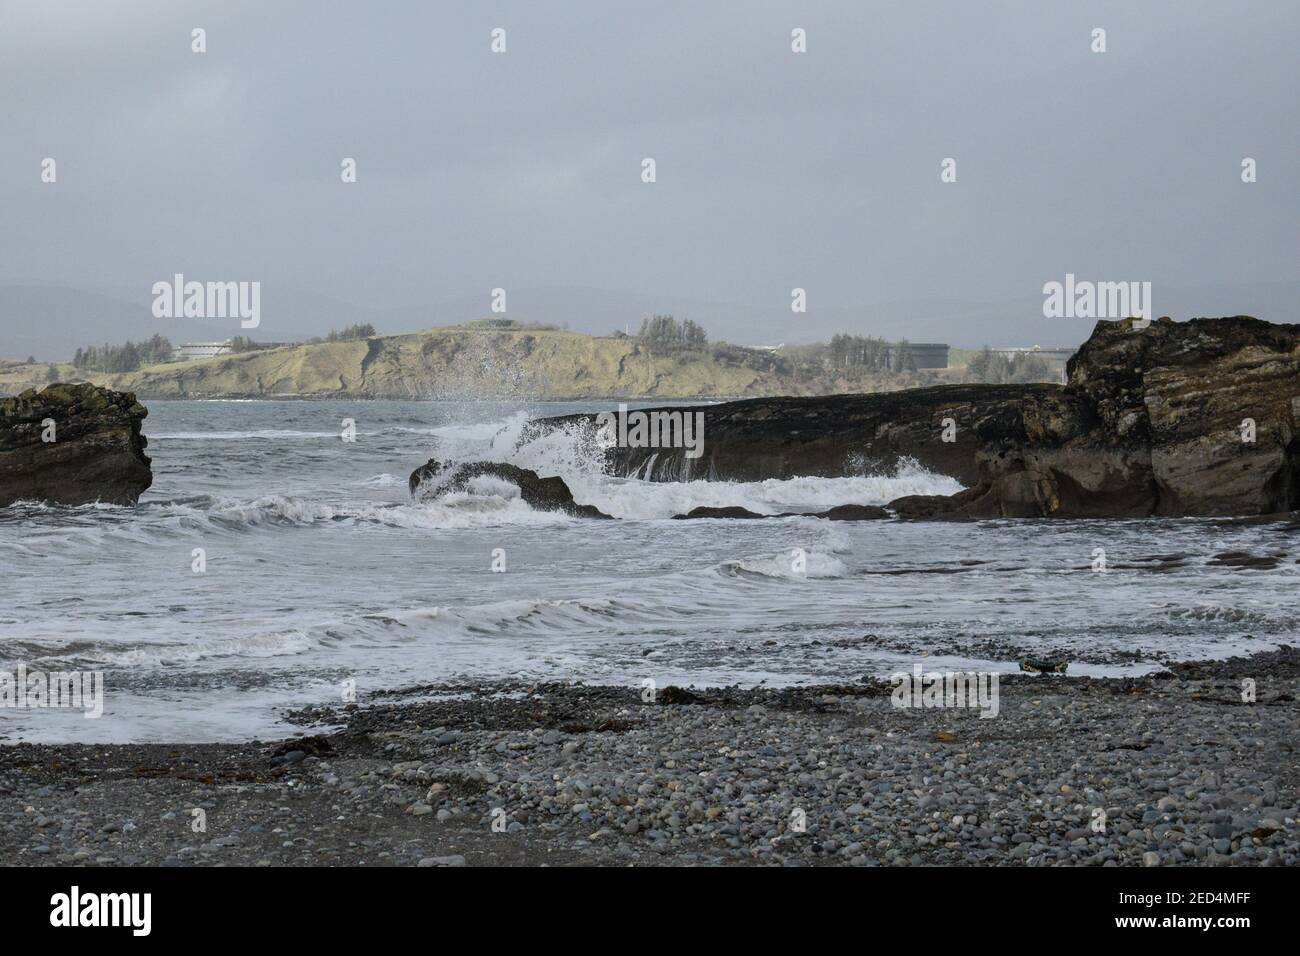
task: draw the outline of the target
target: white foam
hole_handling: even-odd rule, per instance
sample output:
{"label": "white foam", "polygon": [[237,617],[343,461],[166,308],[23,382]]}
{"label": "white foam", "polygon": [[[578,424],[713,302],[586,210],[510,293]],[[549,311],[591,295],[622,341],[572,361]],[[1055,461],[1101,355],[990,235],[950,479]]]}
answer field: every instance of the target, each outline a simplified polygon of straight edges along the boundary
{"label": "white foam", "polygon": [[219,499],[205,512],[206,516],[221,522],[238,525],[251,526],[269,523],[307,524],[334,519],[339,513],[326,503],[307,501],[299,498],[276,495],[266,495],[253,499]]}
{"label": "white foam", "polygon": [[702,507],[741,507],[760,514],[822,511],[843,504],[882,505],[906,495],[951,495],[963,489],[954,478],[932,473],[910,460],[902,461],[893,474],[829,478],[801,477],[750,482],[705,481],[655,482],[610,476],[604,472],[604,445],[599,431],[588,420],[549,429],[524,441],[531,432],[528,414],[521,412],[501,422],[443,427],[432,430],[438,441],[434,454],[439,460],[457,462],[484,461],[503,462],[534,470],[540,475],[563,477],[579,503],[591,505],[619,519],[665,519]]}
{"label": "white foam", "polygon": [[435,500],[418,504],[363,508],[345,517],[353,520],[375,522],[393,527],[438,529],[478,527],[500,525],[547,525],[568,523],[577,520],[559,512],[535,511],[518,497],[518,490],[510,487],[514,494],[477,494],[470,490],[450,493]]}
{"label": "white foam", "polygon": [[724,574],[747,573],[766,577],[792,580],[811,579],[832,579],[845,577],[849,572],[841,560],[833,556],[816,551],[803,553],[803,568],[798,567],[797,556],[791,552],[725,563],[721,568]]}
{"label": "white foam", "polygon": [[174,665],[224,657],[232,657],[262,659],[301,654],[318,647],[321,642],[302,629],[284,629],[255,633],[247,636],[206,641],[178,646],[137,647],[124,651],[111,651],[99,657],[95,662],[113,666],[143,666]]}
{"label": "white foam", "polygon": [[620,518],[668,518],[701,507],[741,507],[759,514],[777,514],[789,512],[819,512],[844,504],[881,505],[902,496],[916,494],[954,494],[962,488],[955,479],[912,468],[891,476],[866,476],[835,478],[805,477],[748,482],[695,481],[689,482],[650,482],[633,479],[578,477],[571,483],[576,499]]}

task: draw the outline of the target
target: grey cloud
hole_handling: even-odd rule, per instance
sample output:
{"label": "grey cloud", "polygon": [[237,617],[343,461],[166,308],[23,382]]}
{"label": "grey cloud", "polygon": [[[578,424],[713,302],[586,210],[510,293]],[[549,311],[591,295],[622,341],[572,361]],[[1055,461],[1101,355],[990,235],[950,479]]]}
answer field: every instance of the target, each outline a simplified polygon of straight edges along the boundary
{"label": "grey cloud", "polygon": [[[201,278],[258,279],[281,304],[264,331],[311,329],[319,300],[428,325],[460,320],[493,286],[550,292],[514,298],[549,313],[572,301],[572,327],[605,332],[648,303],[693,304],[713,333],[744,341],[800,340],[843,327],[889,335],[925,315],[912,339],[1070,341],[1088,330],[1049,324],[1033,306],[1043,283],[1064,276],[1152,280],[1157,303],[1192,299],[1181,290],[1296,282],[1300,213],[1294,4],[1185,2],[852,4],[760,2],[666,3],[100,3],[11,0],[0,5],[0,209],[0,355],[15,351],[26,321],[4,285],[129,289],[147,304],[148,285],[177,271]],[[792,286],[808,288],[810,315],[796,318],[785,308]],[[982,321],[934,305],[942,299],[982,304]],[[361,181],[344,187],[337,174],[343,156],[357,157]],[[38,163],[47,154],[59,160],[59,184],[41,185]],[[208,54],[189,53],[190,27],[208,29]],[[509,53],[488,53],[489,30],[507,28]],[[1239,182],[1241,157],[1259,160],[1259,183]],[[809,53],[789,52],[791,27],[808,29]],[[939,184],[939,161],[958,159],[958,183]],[[1088,52],[1092,27],[1108,29],[1108,53]],[[641,157],[657,159],[659,182],[639,182]],[[98,339],[122,338],[108,321]]]}

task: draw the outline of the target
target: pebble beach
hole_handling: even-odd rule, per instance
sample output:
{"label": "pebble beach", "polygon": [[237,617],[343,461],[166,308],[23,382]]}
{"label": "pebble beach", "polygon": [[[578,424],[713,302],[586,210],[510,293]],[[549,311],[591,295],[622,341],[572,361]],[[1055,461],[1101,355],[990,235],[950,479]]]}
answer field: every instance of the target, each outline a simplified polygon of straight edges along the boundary
{"label": "pebble beach", "polygon": [[[1300,860],[1300,766],[1294,751],[1300,736],[1300,650],[1282,649],[1214,662],[1181,663],[1145,676],[1115,679],[1045,675],[1003,676],[998,717],[984,720],[973,710],[895,707],[885,681],[777,689],[661,688],[649,704],[639,688],[508,682],[412,687],[336,708],[311,707],[292,715],[303,730],[285,740],[227,744],[71,745],[16,744],[0,747],[0,861],[23,865],[322,865],[433,866],[496,865],[1169,866],[1296,865]],[[1255,701],[1242,700],[1246,678],[1255,681]]]}

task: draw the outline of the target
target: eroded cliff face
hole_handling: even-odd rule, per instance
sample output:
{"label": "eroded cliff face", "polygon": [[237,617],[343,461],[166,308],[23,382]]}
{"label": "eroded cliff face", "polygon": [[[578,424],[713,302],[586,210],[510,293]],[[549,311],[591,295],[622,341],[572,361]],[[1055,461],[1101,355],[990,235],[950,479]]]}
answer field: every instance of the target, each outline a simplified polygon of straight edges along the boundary
{"label": "eroded cliff face", "polygon": [[1243,516],[1289,512],[1299,507],[1300,446],[1296,442],[1300,392],[1300,325],[1272,325],[1246,316],[1175,323],[1165,319],[1140,330],[1130,322],[1102,322],[1071,362],[1059,402],[1029,402],[1023,411],[1026,439],[1007,436],[978,452],[979,483],[954,511],[971,516],[1123,517],[1130,516]]}
{"label": "eroded cliff face", "polygon": [[0,402],[0,507],[22,499],[70,505],[99,501],[131,505],[152,483],[150,460],[145,454],[146,440],[140,426],[148,411],[129,393],[121,393],[91,385],[52,384],[41,391],[31,390]]}
{"label": "eroded cliff face", "polygon": [[1140,329],[1130,321],[1101,322],[1070,364],[1066,386],[949,386],[883,394],[749,400],[704,408],[704,454],[694,461],[672,448],[613,448],[608,455],[612,472],[659,480],[698,478],[747,481],[803,475],[842,476],[893,468],[904,458],[962,481],[968,490],[952,497],[911,497],[889,504],[899,515],[919,517],[1099,517],[1261,515],[1300,508],[1300,326],[1272,324],[1241,316],[1176,323],[1165,319]]}
{"label": "eroded cliff face", "polygon": [[[95,382],[150,398],[279,398],[283,397],[471,400],[481,398],[536,400],[661,396],[668,399],[755,394],[784,394],[797,385],[771,371],[721,363],[705,352],[677,355],[656,355],[634,339],[592,336],[564,331],[483,330],[450,328],[352,341],[314,344],[228,355],[205,360],[152,366],[130,373],[94,376]],[[810,383],[807,388],[824,387],[825,383]]]}
{"label": "eroded cliff face", "polygon": [[[827,369],[816,375],[792,371],[789,363],[761,353],[733,349],[662,353],[633,338],[589,335],[562,330],[480,329],[456,326],[352,341],[306,344],[151,366],[127,373],[84,373],[65,364],[60,372],[74,378],[86,375],[95,383],[150,399],[252,398],[576,400],[614,398],[679,400],[745,396],[844,394],[855,391],[894,389],[933,379],[939,372],[924,371],[902,375]],[[0,395],[12,393],[46,378],[48,365],[0,366]]]}

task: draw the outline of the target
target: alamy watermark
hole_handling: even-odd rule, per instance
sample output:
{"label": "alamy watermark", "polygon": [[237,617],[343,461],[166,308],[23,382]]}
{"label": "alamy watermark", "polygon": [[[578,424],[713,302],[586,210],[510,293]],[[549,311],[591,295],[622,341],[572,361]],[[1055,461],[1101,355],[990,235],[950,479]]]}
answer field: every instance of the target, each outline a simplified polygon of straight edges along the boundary
{"label": "alamy watermark", "polygon": [[1044,296],[1043,315],[1048,318],[1086,318],[1115,319],[1138,318],[1150,321],[1152,314],[1151,281],[1094,282],[1087,280],[1076,280],[1074,274],[1068,272],[1064,283],[1053,281],[1046,282],[1042,289]]}
{"label": "alamy watermark", "polygon": [[0,670],[0,708],[45,708],[82,709],[87,720],[102,717],[104,698],[104,676],[102,671],[88,671],[47,672],[36,670],[28,671],[26,664],[19,663],[15,671]]}
{"label": "alamy watermark", "polygon": [[915,664],[911,675],[900,671],[889,678],[895,685],[891,695],[892,705],[896,708],[979,708],[981,719],[997,717],[999,710],[999,674],[995,672],[922,672],[921,664]]}
{"label": "alamy watermark", "polygon": [[603,412],[595,416],[604,440],[619,447],[636,448],[685,448],[685,458],[696,459],[703,455],[704,425],[704,413],[683,411],[629,411],[626,403],[620,403],[617,412]]}
{"label": "alamy watermark", "polygon": [[96,927],[130,927],[135,937],[149,936],[151,929],[151,893],[139,893],[81,892],[78,885],[72,885],[68,893],[56,893],[50,897],[51,912],[49,919],[50,925],[57,928]]}
{"label": "alamy watermark", "polygon": [[238,281],[210,282],[186,281],[183,274],[177,272],[170,283],[164,280],[154,283],[151,290],[154,297],[152,313],[155,318],[197,318],[210,319],[239,318],[242,329],[257,328],[260,324],[260,281]]}

